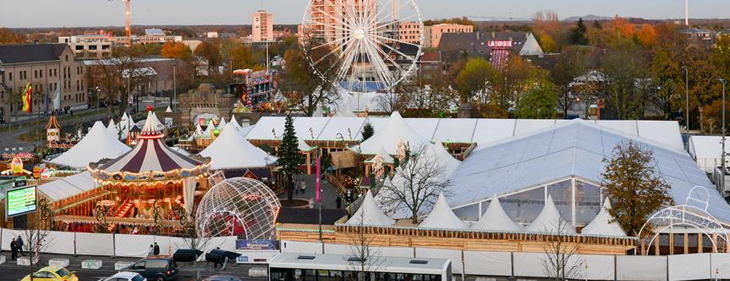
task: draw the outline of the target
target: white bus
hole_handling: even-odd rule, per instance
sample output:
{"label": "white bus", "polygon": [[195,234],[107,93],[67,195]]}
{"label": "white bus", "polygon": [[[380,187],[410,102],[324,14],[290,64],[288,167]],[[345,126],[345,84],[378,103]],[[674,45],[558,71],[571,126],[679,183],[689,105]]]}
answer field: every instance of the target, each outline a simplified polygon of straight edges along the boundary
{"label": "white bus", "polygon": [[269,262],[269,275],[270,281],[358,281],[358,274],[365,274],[365,280],[372,281],[452,281],[451,261],[447,259],[417,258],[374,256],[361,263],[359,258],[345,255],[280,253]]}

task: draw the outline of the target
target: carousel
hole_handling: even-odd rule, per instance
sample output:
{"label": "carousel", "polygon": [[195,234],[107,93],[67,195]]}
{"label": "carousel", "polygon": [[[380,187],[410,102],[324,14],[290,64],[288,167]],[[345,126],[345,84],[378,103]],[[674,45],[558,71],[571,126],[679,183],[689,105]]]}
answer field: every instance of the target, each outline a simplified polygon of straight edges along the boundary
{"label": "carousel", "polygon": [[89,164],[89,173],[100,188],[113,195],[98,202],[93,213],[94,219],[111,230],[124,233],[128,229],[138,230],[140,226],[146,228],[156,226],[160,229],[167,228],[176,228],[193,210],[197,194],[202,198],[203,190],[207,184],[208,170],[210,166],[210,159],[193,159],[170,148],[163,141],[164,135],[160,130],[160,123],[150,111],[145,124],[138,136],[137,144],[132,150],[114,160]]}

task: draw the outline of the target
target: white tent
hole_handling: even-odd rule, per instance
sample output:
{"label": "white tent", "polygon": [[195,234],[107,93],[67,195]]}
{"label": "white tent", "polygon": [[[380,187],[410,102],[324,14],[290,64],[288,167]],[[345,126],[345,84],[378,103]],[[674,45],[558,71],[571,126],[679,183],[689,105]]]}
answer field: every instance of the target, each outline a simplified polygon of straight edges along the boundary
{"label": "white tent", "polygon": [[385,215],[381,209],[376,205],[373,197],[371,193],[367,192],[361,206],[357,211],[346,223],[348,225],[355,225],[378,226],[388,226],[393,225],[395,221],[389,217]]}
{"label": "white tent", "polygon": [[575,228],[570,222],[563,219],[557,209],[551,196],[548,196],[543,209],[537,217],[525,230],[529,232],[537,232],[557,234],[562,231],[558,228],[562,219],[563,229],[561,234],[575,234]]}
{"label": "white tent", "polygon": [[237,120],[236,120],[235,116],[232,116],[230,121],[229,123],[233,124],[235,127],[240,129],[241,127]]}
{"label": "white tent", "polygon": [[173,112],[170,106],[168,105],[165,111],[167,113],[172,113]]}
{"label": "white tent", "polygon": [[239,129],[239,133],[244,137],[248,137],[247,136],[251,130],[255,127],[253,126],[247,126]]}
{"label": "white tent", "polygon": [[52,202],[54,202],[72,197],[83,193],[93,189],[96,187],[95,182],[88,171],[84,172],[63,178],[61,178],[38,186],[38,191],[41,193]]}
{"label": "white tent", "polygon": [[523,231],[523,227],[517,224],[511,219],[509,217],[503,209],[499,200],[495,195],[492,199],[487,210],[477,223],[472,226],[472,229],[491,231],[499,231],[516,232]]}
{"label": "white tent", "polygon": [[211,166],[212,169],[234,169],[260,167],[266,167],[276,162],[277,158],[268,154],[250,143],[240,134],[233,124],[228,124],[227,126],[214,142],[199,154],[204,157],[209,157],[212,159]]}
{"label": "white tent", "polygon": [[196,136],[200,136],[204,135],[204,132],[201,126],[199,125],[201,124],[197,124],[196,127],[194,134]]}
{"label": "white tent", "polygon": [[449,206],[443,193],[440,193],[438,198],[432,210],[425,220],[423,220],[419,226],[419,227],[430,228],[459,229],[464,229],[468,228],[467,224],[460,220],[453,212]]}
{"label": "white tent", "polygon": [[[701,170],[707,173],[713,173],[713,171],[716,167],[721,166],[722,146],[722,136],[691,136],[689,140],[689,152],[692,157],[697,163]],[[725,149],[727,153],[730,153],[730,139],[726,139],[725,144],[726,144]]]}
{"label": "white tent", "polygon": [[202,135],[204,137],[209,138],[213,136],[214,128],[215,130],[213,123],[209,123],[204,131]]}
{"label": "white tent", "polygon": [[618,222],[614,221],[614,217],[610,215],[609,210],[611,206],[609,201],[607,197],[602,207],[596,217],[587,225],[582,229],[582,234],[593,235],[618,236],[623,237],[627,236],[626,232],[622,228]]}
{"label": "white tent", "polygon": [[223,118],[222,116],[221,120],[218,125],[217,130],[218,128],[221,132],[226,127],[227,123],[224,116]]}
{"label": "white tent", "polygon": [[107,130],[118,138],[119,138],[119,131],[120,131],[118,126],[112,118],[109,122],[107,128]]}
{"label": "white tent", "polygon": [[312,149],[312,147],[307,144],[302,138],[298,138],[298,149],[305,152],[313,150]]}
{"label": "white tent", "polygon": [[53,164],[81,169],[86,168],[89,163],[96,162],[102,159],[115,159],[130,150],[130,148],[118,140],[116,136],[111,133],[100,121],[97,121],[86,136],[82,140],[67,151],[49,162]]}
{"label": "white tent", "polygon": [[321,106],[316,106],[316,108],[312,115],[312,117],[325,117],[324,112]]}
{"label": "white tent", "polygon": [[409,146],[411,150],[416,150],[422,145],[431,143],[429,141],[418,134],[417,131],[412,128],[406,123],[398,112],[393,112],[387,122],[376,131],[374,135],[364,142],[359,147],[359,153],[367,155],[375,155],[384,147],[387,153],[393,155],[398,155],[397,146],[399,142],[402,142]]}
{"label": "white tent", "polygon": [[383,164],[384,163],[394,163],[394,158],[386,152],[384,148],[381,148],[380,152],[377,155],[370,159],[365,162],[375,162],[377,157],[379,157]]}

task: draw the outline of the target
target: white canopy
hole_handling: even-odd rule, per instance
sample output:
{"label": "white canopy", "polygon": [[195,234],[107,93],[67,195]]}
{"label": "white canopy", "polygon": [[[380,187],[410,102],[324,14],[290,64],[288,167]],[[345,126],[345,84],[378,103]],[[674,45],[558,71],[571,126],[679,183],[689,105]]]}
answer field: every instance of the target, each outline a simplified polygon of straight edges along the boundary
{"label": "white canopy", "polygon": [[375,160],[378,156],[381,159],[382,163],[394,163],[394,158],[386,152],[384,148],[381,148],[380,152],[375,156],[366,162],[375,162]]}
{"label": "white canopy", "polygon": [[394,155],[398,154],[397,149],[397,144],[401,141],[409,146],[412,151],[420,147],[421,145],[430,143],[429,141],[421,136],[406,123],[398,112],[393,112],[387,122],[376,131],[374,135],[360,145],[359,150],[361,154],[374,155],[378,153],[382,147],[384,148],[388,154]]}
{"label": "white canopy", "polygon": [[105,128],[101,121],[97,121],[86,136],[82,140],[67,151],[49,162],[58,165],[66,166],[81,169],[85,169],[89,163],[96,162],[102,159],[115,159],[131,149],[116,138],[118,137],[114,135],[106,128]]}
{"label": "white canopy", "polygon": [[206,128],[202,135],[203,136],[209,138],[213,136],[213,131],[215,126],[211,123],[209,123]]}
{"label": "white canopy", "polygon": [[171,113],[174,111],[172,111],[170,106],[168,105],[165,112],[167,113]]}
{"label": "white canopy", "polygon": [[112,117],[109,122],[107,128],[109,131],[110,132],[118,138],[119,130],[119,128],[113,119]]}
{"label": "white canopy", "polygon": [[325,117],[324,114],[324,112],[321,106],[317,106],[315,110],[312,115],[312,117]]}
{"label": "white canopy", "polygon": [[152,112],[152,126],[156,128],[158,131],[162,132],[164,129],[165,128],[162,122],[161,122],[156,114],[157,113]]}
{"label": "white canopy", "polygon": [[118,125],[119,129],[121,133],[121,138],[127,138],[128,135],[130,130],[131,130],[134,125],[134,123],[131,117],[125,112],[124,112],[122,116]]}
{"label": "white canopy", "polygon": [[196,127],[194,135],[199,136],[204,135],[204,132],[201,126],[199,125],[201,124],[197,124]]}
{"label": "white canopy", "polygon": [[[703,171],[707,173],[712,173],[716,167],[721,166],[722,146],[722,136],[691,136],[689,140],[689,153]],[[727,153],[730,153],[730,139],[725,139],[725,149]]]}
{"label": "white canopy", "polygon": [[38,186],[38,191],[47,197],[51,202],[55,202],[61,200],[80,194],[93,189],[96,187],[95,183],[89,172],[86,171],[81,173],[63,178]]}
{"label": "white canopy", "polygon": [[511,219],[509,217],[503,209],[499,200],[495,195],[492,199],[487,210],[477,223],[471,227],[472,229],[492,231],[499,231],[516,232],[523,231],[523,227],[517,224]]}
{"label": "white canopy", "polygon": [[346,223],[348,225],[361,225],[359,224],[370,226],[388,226],[393,225],[395,221],[389,217],[385,215],[381,209],[376,205],[372,194],[368,191],[363,202],[361,206],[358,210]]}
{"label": "white canopy", "polygon": [[564,226],[561,234],[575,234],[574,226],[568,221],[564,220],[557,209],[551,196],[548,196],[543,209],[537,217],[531,224],[527,226],[526,231],[531,232],[537,232],[557,234],[560,232],[559,225],[562,219]]}
{"label": "white canopy", "polygon": [[303,139],[299,138],[298,139],[298,149],[305,152],[313,150],[312,149],[312,147],[307,144]]}
{"label": "white canopy", "polygon": [[418,227],[431,228],[460,229],[464,229],[468,228],[467,224],[460,220],[453,212],[449,206],[443,193],[440,193],[438,198],[432,210],[426,219],[424,219]]}
{"label": "white canopy", "polygon": [[239,133],[244,137],[246,137],[251,131],[254,127],[255,126],[247,126],[239,129]]}
{"label": "white canopy", "polygon": [[227,123],[224,116],[223,118],[222,116],[220,123],[219,123],[217,128],[222,131],[225,127],[226,127]]}
{"label": "white canopy", "polygon": [[237,128],[241,128],[240,124],[237,121],[235,117],[236,116],[232,116],[230,122],[228,122],[232,124]]}
{"label": "white canopy", "polygon": [[192,154],[186,150],[182,148],[176,146],[174,147],[170,147],[170,149],[181,154],[185,156],[191,156]]}
{"label": "white canopy", "polygon": [[212,160],[211,165],[211,169],[234,169],[260,167],[266,167],[276,162],[277,158],[268,154],[250,143],[240,134],[233,124],[228,124],[223,131],[213,143],[199,154],[204,157],[210,157]]}
{"label": "white canopy", "polygon": [[618,222],[614,221],[614,217],[610,215],[609,210],[611,206],[608,198],[606,198],[602,207],[596,217],[587,225],[582,229],[582,234],[593,235],[616,236],[624,237],[628,235],[626,233]]}

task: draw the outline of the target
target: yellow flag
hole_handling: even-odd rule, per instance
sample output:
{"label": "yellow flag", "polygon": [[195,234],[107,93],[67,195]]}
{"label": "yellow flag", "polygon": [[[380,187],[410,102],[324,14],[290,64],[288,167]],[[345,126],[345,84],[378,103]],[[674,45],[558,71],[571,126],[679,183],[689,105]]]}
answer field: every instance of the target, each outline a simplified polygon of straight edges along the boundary
{"label": "yellow flag", "polygon": [[22,95],[23,106],[22,110],[26,112],[31,113],[32,109],[31,107],[32,93],[32,86],[30,82],[26,85],[26,86],[24,91]]}

